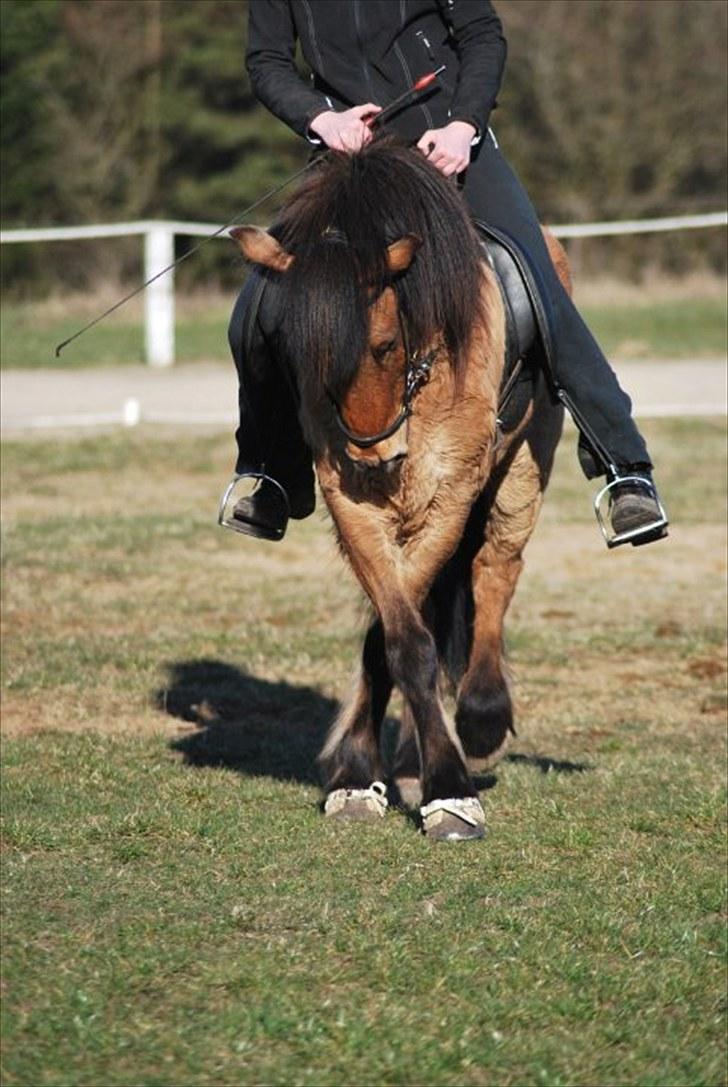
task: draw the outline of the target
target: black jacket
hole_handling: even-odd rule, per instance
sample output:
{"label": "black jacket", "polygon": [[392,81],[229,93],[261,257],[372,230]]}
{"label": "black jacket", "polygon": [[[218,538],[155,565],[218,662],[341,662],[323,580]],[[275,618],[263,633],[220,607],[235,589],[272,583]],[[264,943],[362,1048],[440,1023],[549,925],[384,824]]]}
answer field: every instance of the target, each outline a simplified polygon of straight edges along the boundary
{"label": "black jacket", "polygon": [[[447,69],[433,86],[394,114],[388,126],[408,138],[416,141],[426,129],[440,127],[455,119],[470,122],[481,134],[487,129],[489,114],[495,106],[507,50],[500,23],[489,0],[250,0],[247,68],[255,95],[263,104],[298,133],[308,137],[311,120],[327,109],[341,110],[370,101],[384,107],[412,85],[417,78],[444,63]],[[307,84],[296,71],[294,60],[297,39],[314,76]]]}

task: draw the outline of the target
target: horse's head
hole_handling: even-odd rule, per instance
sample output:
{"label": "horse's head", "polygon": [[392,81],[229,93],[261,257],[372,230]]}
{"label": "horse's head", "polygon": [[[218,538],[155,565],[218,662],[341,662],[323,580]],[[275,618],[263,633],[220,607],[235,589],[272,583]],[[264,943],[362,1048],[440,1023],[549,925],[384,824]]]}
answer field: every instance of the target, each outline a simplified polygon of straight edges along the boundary
{"label": "horse's head", "polygon": [[[340,429],[346,438],[345,452],[356,466],[363,469],[372,468],[395,469],[407,455],[407,420],[413,368],[417,364],[411,353],[405,323],[399,308],[397,293],[392,282],[409,268],[421,243],[415,235],[405,235],[387,246],[384,258],[386,278],[383,288],[365,284],[357,284],[365,297],[366,333],[356,341],[352,336],[354,356],[344,359],[346,381],[338,374],[337,388],[327,387],[326,391]],[[293,268],[296,257],[285,249],[274,236],[256,227],[244,226],[230,231],[247,259],[283,276]]]}
{"label": "horse's head", "polygon": [[358,467],[394,467],[406,453],[408,402],[426,379],[435,344],[440,344],[455,374],[463,372],[474,326],[487,320],[481,303],[482,269],[479,242],[457,189],[416,150],[384,136],[353,155],[328,152],[308,174],[286,204],[270,233],[246,225],[232,232],[243,254],[281,284],[282,300],[278,348],[295,375],[301,400],[301,420],[315,453],[332,446],[332,424],[344,432],[346,454]]}

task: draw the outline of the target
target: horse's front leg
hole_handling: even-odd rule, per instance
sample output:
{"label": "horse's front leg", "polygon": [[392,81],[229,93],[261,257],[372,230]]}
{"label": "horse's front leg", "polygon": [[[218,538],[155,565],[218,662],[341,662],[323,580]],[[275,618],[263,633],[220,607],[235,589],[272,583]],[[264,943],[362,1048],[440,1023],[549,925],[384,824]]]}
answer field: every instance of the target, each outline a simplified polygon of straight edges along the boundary
{"label": "horse's front leg", "polygon": [[468,666],[459,686],[456,715],[457,730],[472,772],[481,772],[494,764],[506,748],[509,734],[514,732],[512,702],[503,662],[503,622],[523,566],[522,552],[534,528],[539,513],[544,485],[542,471],[528,444],[522,443],[507,473],[496,489],[491,506],[485,541],[472,566],[472,582],[474,605],[472,644]]}
{"label": "horse's front leg", "polygon": [[381,782],[383,775],[380,750],[380,730],[392,689],[392,682],[386,660],[383,629],[380,621],[376,620],[370,625],[364,642],[360,673],[354,690],[332,725],[319,758],[326,794],[325,813],[331,816],[361,820],[377,819],[386,812],[386,800]]}
{"label": "horse's front leg", "polygon": [[[439,662],[435,641],[421,614],[435,575],[456,545],[463,525],[454,518],[439,524],[437,533],[429,534],[404,556],[401,547],[391,541],[386,512],[375,511],[372,506],[352,502],[335,486],[327,487],[326,475],[319,471],[326,500],[338,529],[341,543],[356,575],[380,616],[384,637],[384,657],[391,683],[397,684],[409,706],[415,724],[422,765],[423,825],[428,836],[439,838],[481,837],[485,821],[454,725],[447,718],[438,692]],[[326,745],[324,757],[338,750],[343,732],[352,733],[348,718],[346,729],[334,727],[331,744]],[[351,773],[355,760],[346,759],[347,773]],[[369,739],[370,764],[373,747]],[[461,522],[466,513],[459,513]]]}
{"label": "horse's front leg", "polygon": [[421,764],[422,807],[423,829],[428,836],[437,839],[458,839],[482,837],[484,832],[484,815],[472,780],[468,772],[462,747],[454,727],[448,719],[439,695],[439,663],[435,641],[418,612],[404,599],[391,601],[382,616],[385,630],[387,659],[391,676],[402,692],[414,719]]}

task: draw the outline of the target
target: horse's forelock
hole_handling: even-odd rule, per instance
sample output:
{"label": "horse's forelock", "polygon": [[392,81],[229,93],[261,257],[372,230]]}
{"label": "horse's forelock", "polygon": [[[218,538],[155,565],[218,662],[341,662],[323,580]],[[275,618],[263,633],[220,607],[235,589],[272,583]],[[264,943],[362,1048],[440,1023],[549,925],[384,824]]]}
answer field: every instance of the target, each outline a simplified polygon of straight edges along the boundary
{"label": "horse's forelock", "polygon": [[351,246],[326,236],[305,250],[299,250],[286,280],[286,299],[281,330],[287,355],[291,359],[297,374],[299,385],[307,399],[318,400],[325,391],[338,398],[343,396],[355,376],[358,364],[366,349],[368,336],[368,291],[362,287],[364,269]]}

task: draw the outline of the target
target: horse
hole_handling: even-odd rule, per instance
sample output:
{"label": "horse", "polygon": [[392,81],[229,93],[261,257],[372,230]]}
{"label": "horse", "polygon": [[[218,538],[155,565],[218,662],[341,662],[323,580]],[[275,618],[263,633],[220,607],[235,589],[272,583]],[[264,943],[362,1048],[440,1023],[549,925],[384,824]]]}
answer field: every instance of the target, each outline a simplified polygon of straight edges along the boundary
{"label": "horse", "polygon": [[[562,427],[563,414],[541,372],[536,371],[520,421],[507,433],[498,424],[498,404],[506,357],[505,303],[456,184],[442,176],[419,151],[389,138],[374,141],[356,154],[329,153],[307,174],[270,231],[247,225],[231,231],[243,255],[279,283],[283,298],[279,350],[299,392],[299,416],[340,547],[374,609],[363,643],[358,680],[331,727],[319,757],[328,817],[379,820],[388,804],[379,733],[395,685],[405,704],[391,776],[395,798],[420,808],[421,828],[430,839],[453,840],[483,837],[486,822],[474,778],[497,760],[514,729],[512,703],[503,656],[503,622],[523,565],[522,552],[534,529]],[[547,236],[552,258],[568,289],[568,269],[560,244]],[[449,688],[455,695],[454,719],[447,714],[442,699]]]}

